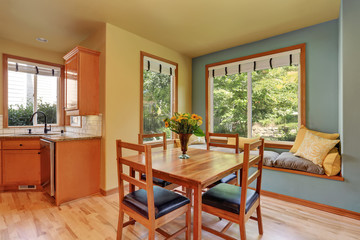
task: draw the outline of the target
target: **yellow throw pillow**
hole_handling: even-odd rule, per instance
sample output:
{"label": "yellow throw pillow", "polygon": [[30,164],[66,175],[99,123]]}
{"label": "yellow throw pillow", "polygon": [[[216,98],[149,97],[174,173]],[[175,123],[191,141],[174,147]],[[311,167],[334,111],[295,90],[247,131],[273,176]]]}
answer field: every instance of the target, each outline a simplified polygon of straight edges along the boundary
{"label": "yellow throw pillow", "polygon": [[322,166],[323,161],[326,156],[329,152],[340,140],[329,140],[318,136],[314,134],[309,131],[306,131],[304,139],[302,143],[295,154],[297,156],[307,159],[320,166]]}
{"label": "yellow throw pillow", "polygon": [[[239,137],[239,148],[243,150],[244,148],[244,144],[248,143],[252,143],[257,141],[261,138],[260,137],[250,138]],[[227,144],[230,145],[235,145],[236,143],[236,139],[234,138],[228,138],[228,140]],[[256,149],[255,147],[254,149]],[[253,150],[252,148],[251,150]]]}
{"label": "yellow throw pillow", "polygon": [[309,131],[314,134],[320,137],[331,140],[335,140],[339,138],[339,134],[337,133],[330,134],[307,129],[306,127],[302,125],[299,130],[296,137],[293,147],[289,151],[293,153],[297,152],[298,149],[303,141],[304,137],[306,132]]}
{"label": "yellow throw pillow", "polygon": [[337,148],[333,148],[327,155],[324,160],[323,163],[323,167],[325,172],[327,176],[334,176],[338,174],[340,172],[341,168],[341,157]]}

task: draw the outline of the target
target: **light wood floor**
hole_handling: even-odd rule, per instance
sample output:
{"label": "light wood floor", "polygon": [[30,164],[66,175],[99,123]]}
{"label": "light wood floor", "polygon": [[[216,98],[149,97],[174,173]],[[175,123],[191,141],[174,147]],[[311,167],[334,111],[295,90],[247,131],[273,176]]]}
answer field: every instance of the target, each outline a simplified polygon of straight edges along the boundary
{"label": "light wood floor", "polygon": [[[114,194],[106,197],[98,195],[71,202],[60,207],[55,207],[47,195],[39,192],[22,192],[8,193],[0,193],[0,240],[15,239],[102,239],[115,239],[118,213],[118,195]],[[270,240],[301,240],[305,239],[313,240],[317,239],[336,240],[342,239],[347,240],[360,239],[360,221],[347,218],[266,197],[262,198],[262,207],[264,230],[264,236],[258,235],[256,222],[251,220],[246,224],[247,230],[247,236],[249,240],[257,239]],[[138,223],[133,226],[128,226],[124,231],[125,239],[147,239],[147,230]],[[203,220],[205,224],[219,230],[226,224],[225,220],[219,222],[218,218],[204,213]],[[164,230],[173,231],[184,225],[184,218],[180,218],[164,226]],[[227,232],[233,236],[239,238],[239,230],[238,225],[233,225]],[[215,236],[203,231],[203,239],[219,239]],[[164,239],[159,234],[156,239]]]}

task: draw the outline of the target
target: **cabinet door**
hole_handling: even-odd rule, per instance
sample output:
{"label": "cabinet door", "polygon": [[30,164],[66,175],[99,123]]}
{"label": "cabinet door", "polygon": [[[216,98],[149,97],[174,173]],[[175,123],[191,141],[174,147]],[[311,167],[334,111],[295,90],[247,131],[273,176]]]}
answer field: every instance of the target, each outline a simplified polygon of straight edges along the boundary
{"label": "cabinet door", "polygon": [[75,54],[74,56],[69,59],[66,63],[65,67],[66,89],[66,110],[74,110],[78,109],[78,78],[79,80],[78,71],[78,64],[79,58],[78,54]]}
{"label": "cabinet door", "polygon": [[33,185],[40,184],[40,150],[3,150],[3,155],[2,153],[3,159],[3,185]]}

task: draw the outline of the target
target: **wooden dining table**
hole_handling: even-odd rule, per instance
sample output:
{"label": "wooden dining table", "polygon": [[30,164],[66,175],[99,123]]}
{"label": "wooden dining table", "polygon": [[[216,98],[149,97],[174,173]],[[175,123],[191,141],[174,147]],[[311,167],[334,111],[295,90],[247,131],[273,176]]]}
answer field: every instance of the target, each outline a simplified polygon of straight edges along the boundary
{"label": "wooden dining table", "polygon": [[[167,181],[176,184],[186,187],[188,189],[192,189],[194,194],[193,213],[193,239],[201,239],[202,219],[202,190],[211,184],[232,173],[242,168],[243,164],[243,154],[236,154],[207,150],[190,148],[187,153],[191,157],[188,159],[178,159],[182,151],[178,148],[155,151],[152,152],[152,160],[153,176]],[[145,164],[145,158],[143,154],[128,156],[122,158],[139,163]],[[250,161],[254,156],[250,156]]]}

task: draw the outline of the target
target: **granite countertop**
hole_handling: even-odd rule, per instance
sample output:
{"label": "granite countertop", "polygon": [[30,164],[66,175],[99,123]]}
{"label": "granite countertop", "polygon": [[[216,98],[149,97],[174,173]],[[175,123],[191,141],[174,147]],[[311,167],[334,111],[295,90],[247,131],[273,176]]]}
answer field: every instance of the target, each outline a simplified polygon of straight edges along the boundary
{"label": "granite countertop", "polygon": [[76,133],[68,132],[64,132],[61,136],[61,132],[51,132],[48,134],[0,134],[0,138],[6,139],[9,138],[40,138],[55,142],[64,141],[84,140],[93,139],[99,139],[102,137],[100,136],[92,135]]}

